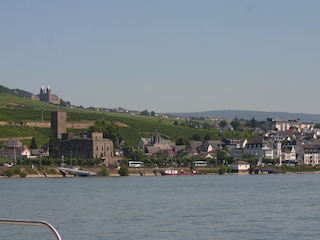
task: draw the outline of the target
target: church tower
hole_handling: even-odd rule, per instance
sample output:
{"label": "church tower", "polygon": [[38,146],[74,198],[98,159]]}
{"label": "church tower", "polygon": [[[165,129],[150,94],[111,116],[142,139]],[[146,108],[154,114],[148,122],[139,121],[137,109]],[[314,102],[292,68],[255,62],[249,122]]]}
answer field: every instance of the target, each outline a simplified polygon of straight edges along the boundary
{"label": "church tower", "polygon": [[47,87],[46,96],[46,101],[50,103],[51,101],[51,90],[50,86]]}
{"label": "church tower", "polygon": [[44,86],[42,86],[40,90],[40,94],[39,95],[40,101],[46,101],[47,97],[46,99],[46,94]]}
{"label": "church tower", "polygon": [[151,137],[151,145],[158,144],[160,144],[161,140],[161,138],[156,128],[154,135]]}

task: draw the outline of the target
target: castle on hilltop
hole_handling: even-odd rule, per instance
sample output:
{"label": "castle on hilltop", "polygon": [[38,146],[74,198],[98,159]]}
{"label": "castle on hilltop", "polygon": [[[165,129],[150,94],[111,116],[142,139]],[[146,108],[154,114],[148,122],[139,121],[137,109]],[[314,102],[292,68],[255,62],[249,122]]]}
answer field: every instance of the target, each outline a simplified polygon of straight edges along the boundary
{"label": "castle on hilltop", "polygon": [[60,100],[58,96],[54,94],[51,93],[51,89],[49,85],[46,90],[44,87],[43,85],[40,89],[40,93],[37,95],[32,95],[30,99],[37,100],[54,104],[60,104]]}

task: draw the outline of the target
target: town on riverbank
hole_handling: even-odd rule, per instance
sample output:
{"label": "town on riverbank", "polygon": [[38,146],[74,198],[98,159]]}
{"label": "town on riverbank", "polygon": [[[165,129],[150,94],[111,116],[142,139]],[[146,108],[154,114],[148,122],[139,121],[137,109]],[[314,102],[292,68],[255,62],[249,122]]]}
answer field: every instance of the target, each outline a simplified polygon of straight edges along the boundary
{"label": "town on riverbank", "polygon": [[[188,126],[179,119],[172,122],[175,130],[183,127],[185,133],[190,130],[191,136],[187,137],[176,135],[174,138],[164,133],[168,125],[163,126],[159,119],[152,132],[148,132],[149,136],[143,134],[135,147],[127,144],[127,138],[121,135],[120,127],[129,128],[129,123],[100,120],[90,124],[74,125],[67,122],[67,111],[50,111],[50,124],[43,124],[36,127],[38,129],[51,127],[45,131],[50,132],[49,142],[37,148],[36,137],[32,138],[30,145],[26,145],[24,137],[2,139],[0,154],[0,175],[10,177],[16,176],[25,177],[70,177],[80,175],[90,175],[87,169],[94,169],[91,175],[104,176],[132,175],[145,176],[156,176],[166,169],[175,168],[184,173],[195,170],[200,174],[218,174],[245,173],[254,174],[300,172],[317,172],[319,167],[320,143],[320,128],[319,124],[299,122],[301,120],[291,120],[285,121],[274,118],[267,119],[267,121],[259,122],[253,118],[249,121],[236,119],[231,120],[221,119],[212,127],[206,120],[187,120]],[[81,133],[71,131],[70,126],[86,126]],[[24,131],[27,124],[20,124],[15,123],[13,127]],[[138,170],[137,166],[131,166],[132,163],[138,163],[142,170]],[[74,166],[78,166],[78,170],[74,170]],[[201,131],[203,135],[196,134]]]}

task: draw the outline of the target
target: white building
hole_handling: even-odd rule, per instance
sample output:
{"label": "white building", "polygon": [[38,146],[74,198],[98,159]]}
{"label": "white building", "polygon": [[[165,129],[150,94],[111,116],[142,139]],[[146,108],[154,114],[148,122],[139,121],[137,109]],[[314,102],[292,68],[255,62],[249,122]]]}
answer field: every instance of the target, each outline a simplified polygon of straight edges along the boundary
{"label": "white building", "polygon": [[268,158],[272,159],[274,158],[274,154],[273,147],[270,143],[261,139],[255,139],[250,141],[246,144],[246,145],[243,152],[245,154],[252,155],[250,156],[261,158]]}
{"label": "white building", "polygon": [[250,168],[250,164],[248,162],[242,161],[238,161],[236,162],[231,164],[232,171],[237,172],[247,172]]}
{"label": "white building", "polygon": [[310,144],[304,144],[302,145],[303,151],[303,163],[307,165],[313,165],[311,166],[319,165],[319,149],[316,145]]}

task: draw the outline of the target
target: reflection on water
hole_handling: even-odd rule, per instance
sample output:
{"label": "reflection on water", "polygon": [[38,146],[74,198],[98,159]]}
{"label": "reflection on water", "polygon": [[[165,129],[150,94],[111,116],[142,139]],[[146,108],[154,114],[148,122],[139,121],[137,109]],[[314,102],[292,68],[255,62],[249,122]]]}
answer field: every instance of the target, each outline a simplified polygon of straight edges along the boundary
{"label": "reflection on water", "polygon": [[[0,217],[48,221],[57,228],[61,235],[62,239],[84,239],[88,240],[105,239],[219,239],[227,240],[234,239],[309,239],[318,239],[319,230],[317,224],[319,220],[318,193],[320,188],[318,183],[320,176],[315,174],[303,174],[301,175],[236,175],[214,176],[180,176],[128,177],[48,179],[0,179],[1,203]],[[51,234],[45,233],[37,228],[37,235],[26,238],[31,229],[4,229],[0,226],[0,239],[43,239]],[[15,237],[20,234],[23,238]]]}

